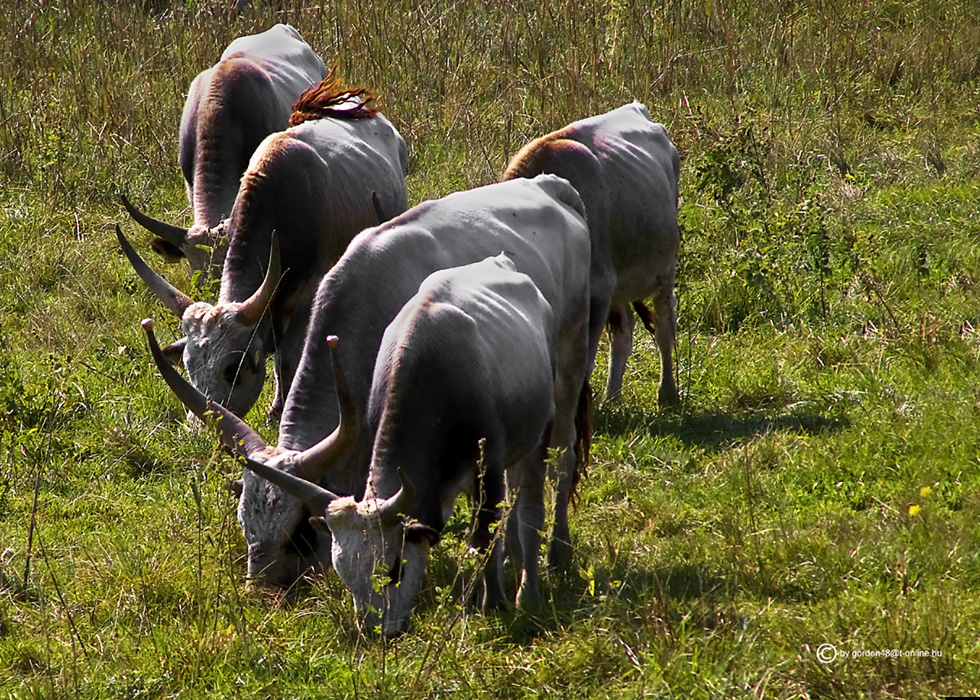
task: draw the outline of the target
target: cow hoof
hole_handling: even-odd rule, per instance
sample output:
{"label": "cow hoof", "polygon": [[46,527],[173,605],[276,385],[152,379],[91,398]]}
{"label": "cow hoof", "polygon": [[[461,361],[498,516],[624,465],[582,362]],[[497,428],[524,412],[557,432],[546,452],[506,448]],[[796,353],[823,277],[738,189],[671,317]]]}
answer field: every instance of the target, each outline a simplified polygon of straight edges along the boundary
{"label": "cow hoof", "polygon": [[554,571],[561,572],[568,571],[570,567],[572,558],[572,547],[569,542],[559,539],[553,539],[549,550],[548,559],[549,568]]}
{"label": "cow hoof", "polygon": [[679,395],[675,386],[664,386],[662,385],[658,392],[658,402],[660,407],[664,408],[678,406],[680,403]]}
{"label": "cow hoof", "polygon": [[517,594],[516,605],[517,609],[524,611],[534,611],[540,606],[540,595],[537,587],[524,586],[522,585]]}

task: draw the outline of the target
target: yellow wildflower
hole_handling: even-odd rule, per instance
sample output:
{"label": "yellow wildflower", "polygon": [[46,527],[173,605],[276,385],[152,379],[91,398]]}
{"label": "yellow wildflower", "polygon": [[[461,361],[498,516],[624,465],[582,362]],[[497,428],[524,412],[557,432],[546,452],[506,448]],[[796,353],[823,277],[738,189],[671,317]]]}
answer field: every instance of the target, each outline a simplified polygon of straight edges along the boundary
{"label": "yellow wildflower", "polygon": [[920,488],[920,496],[923,497],[927,497],[931,492],[931,487],[929,486],[924,486]]}
{"label": "yellow wildflower", "polygon": [[910,516],[914,516],[918,515],[922,508],[917,504],[912,504],[908,506],[908,513]]}

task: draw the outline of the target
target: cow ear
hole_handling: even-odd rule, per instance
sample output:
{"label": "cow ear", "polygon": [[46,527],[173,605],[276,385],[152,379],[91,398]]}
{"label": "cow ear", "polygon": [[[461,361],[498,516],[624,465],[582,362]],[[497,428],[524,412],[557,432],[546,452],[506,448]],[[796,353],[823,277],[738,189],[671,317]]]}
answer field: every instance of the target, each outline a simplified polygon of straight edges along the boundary
{"label": "cow ear", "polygon": [[183,352],[188,338],[184,337],[162,348],[163,354],[172,365],[179,365],[182,361]]}
{"label": "cow ear", "polygon": [[237,479],[228,481],[226,485],[227,490],[233,494],[236,499],[240,499],[243,491],[243,481],[241,477]]}
{"label": "cow ear", "polygon": [[314,516],[309,518],[309,522],[315,530],[326,533],[331,533],[328,523],[327,518],[322,516]]}
{"label": "cow ear", "polygon": [[406,525],[405,532],[405,537],[406,541],[416,544],[421,543],[424,539],[431,546],[437,545],[441,538],[441,534],[434,528],[417,521],[412,521]]}
{"label": "cow ear", "polygon": [[168,241],[160,237],[154,237],[150,243],[151,249],[163,258],[166,262],[171,263],[177,262],[186,257],[184,253],[179,247]]}

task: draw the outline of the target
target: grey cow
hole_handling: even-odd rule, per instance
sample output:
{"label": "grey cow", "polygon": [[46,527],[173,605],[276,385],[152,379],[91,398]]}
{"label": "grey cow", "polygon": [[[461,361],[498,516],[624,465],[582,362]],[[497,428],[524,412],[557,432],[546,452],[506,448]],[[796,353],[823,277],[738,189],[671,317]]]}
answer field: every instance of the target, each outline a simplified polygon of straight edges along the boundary
{"label": "grey cow", "polygon": [[192,271],[218,274],[223,261],[225,236],[220,224],[232,211],[241,178],[255,149],[269,134],[286,129],[294,103],[303,92],[326,77],[328,71],[323,61],[291,25],[277,24],[265,32],[237,38],[225,49],[217,63],[193,78],[183,110],[179,134],[179,160],[194,218],[192,227],[187,229],[154,219],[139,211],[123,196],[123,203],[133,218],[155,236],[151,246],[168,260],[186,258]]}
{"label": "grey cow", "polygon": [[368,106],[372,93],[347,88],[328,78],[319,88],[307,92],[297,103],[296,126],[268,136],[258,147],[241,182],[231,216],[223,226],[229,240],[218,303],[194,302],[150,270],[119,232],[120,243],[136,270],[165,305],[179,317],[186,337],[168,348],[168,355],[181,357],[193,385],[238,415],[245,415],[258,398],[264,384],[266,356],[274,356],[277,384],[273,413],[279,414],[300,358],[314,295],[319,283],[359,231],[379,223],[377,202],[384,201],[388,213],[399,213],[407,207],[406,185],[407,147],[402,137],[385,117]]}
{"label": "grey cow", "polygon": [[[496,608],[505,602],[500,540],[491,535],[491,525],[500,522],[506,472],[510,483],[517,485],[515,516],[508,524],[507,538],[520,538],[521,574],[517,597],[519,605],[533,604],[538,598],[538,564],[540,533],[544,526],[543,492],[548,426],[554,414],[555,341],[552,308],[528,276],[518,272],[505,254],[476,263],[431,274],[386,329],[375,367],[369,404],[369,421],[375,434],[363,499],[338,496],[310,482],[264,464],[247,459],[246,466],[304,501],[316,516],[313,524],[333,534],[332,564],[352,593],[355,609],[372,629],[379,626],[388,637],[403,631],[424,576],[430,546],[439,539],[458,495],[465,492],[477,503],[473,545],[489,554],[484,572],[484,604]],[[376,586],[375,571],[387,572],[387,580]]]}
{"label": "grey cow", "polygon": [[[528,143],[513,157],[502,178],[506,180],[548,172],[567,178],[581,194],[587,208],[592,244],[592,280],[593,300],[590,334],[590,356],[594,358],[604,322],[608,322],[611,349],[605,399],[615,399],[620,395],[625,367],[632,348],[634,321],[631,305],[636,309],[647,328],[654,332],[661,359],[661,383],[658,396],[661,406],[679,402],[671,356],[676,330],[674,283],[680,238],[677,220],[680,157],[663,126],[653,122],[647,108],[637,101],[603,114],[583,119]],[[655,316],[651,319],[642,300],[652,296]]]}

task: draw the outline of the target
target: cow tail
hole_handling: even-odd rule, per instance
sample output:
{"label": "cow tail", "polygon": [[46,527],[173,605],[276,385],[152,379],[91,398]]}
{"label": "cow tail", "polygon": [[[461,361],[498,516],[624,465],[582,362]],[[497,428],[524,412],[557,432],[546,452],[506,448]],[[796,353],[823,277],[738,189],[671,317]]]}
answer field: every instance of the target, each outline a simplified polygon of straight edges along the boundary
{"label": "cow tail", "polygon": [[581,479],[587,477],[587,470],[591,451],[593,428],[593,393],[588,378],[583,383],[578,403],[575,420],[576,440],[574,445],[575,463],[569,496],[569,500],[575,509],[578,505],[579,499],[577,488]]}
{"label": "cow tail", "polygon": [[642,301],[632,301],[632,306],[646,329],[650,334],[655,336],[655,329],[652,312],[646,304]]}

